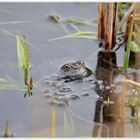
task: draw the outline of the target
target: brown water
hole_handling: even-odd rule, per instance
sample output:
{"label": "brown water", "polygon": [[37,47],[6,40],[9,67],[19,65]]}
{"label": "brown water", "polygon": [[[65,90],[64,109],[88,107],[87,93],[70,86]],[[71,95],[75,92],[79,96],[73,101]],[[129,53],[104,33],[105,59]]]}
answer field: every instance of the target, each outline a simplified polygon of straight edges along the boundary
{"label": "brown water", "polygon": [[[60,137],[118,137],[127,137],[131,136],[136,137],[140,135],[138,127],[136,132],[132,124],[126,116],[130,118],[130,109],[122,107],[125,99],[124,91],[118,91],[117,94],[108,89],[96,90],[96,84],[88,78],[86,78],[81,82],[75,82],[65,83],[65,86],[70,88],[72,92],[65,93],[68,97],[71,93],[79,97],[77,100],[69,100],[69,103],[61,106],[54,104],[50,104],[51,98],[46,97],[44,90],[49,90],[49,94],[59,91],[53,86],[50,86],[48,83],[53,81],[51,76],[58,73],[60,66],[69,61],[84,60],[86,64],[86,66],[95,71],[97,63],[98,50],[98,42],[86,39],[64,39],[56,41],[48,41],[50,40],[71,33],[77,32],[77,28],[80,31],[97,31],[97,25],[93,26],[87,25],[77,25],[76,28],[70,24],[66,23],[54,23],[48,19],[48,14],[55,14],[60,16],[62,20],[69,17],[83,18],[88,20],[97,19],[97,8],[95,3],[86,4],[78,3],[0,3],[0,43],[1,41],[0,50],[0,77],[5,77],[17,83],[22,83],[19,80],[17,62],[16,42],[15,33],[19,33],[20,36],[26,34],[29,59],[31,65],[30,74],[34,80],[33,96],[24,98],[24,91],[14,90],[0,90],[0,110],[1,114],[0,121],[0,134],[3,135],[7,119],[9,123],[9,133],[13,132],[16,137],[49,137],[53,136]],[[122,65],[123,55],[123,48],[117,52],[117,62],[118,66]],[[109,92],[110,97],[115,103],[107,107],[104,103]],[[103,86],[102,81],[97,78],[99,83],[101,89]],[[44,77],[48,77],[51,78],[44,82]],[[107,114],[109,114],[112,113],[114,117],[108,117]],[[83,96],[84,92],[88,94],[87,96]],[[57,84],[61,84],[60,80]],[[58,92],[62,94],[64,92]]]}

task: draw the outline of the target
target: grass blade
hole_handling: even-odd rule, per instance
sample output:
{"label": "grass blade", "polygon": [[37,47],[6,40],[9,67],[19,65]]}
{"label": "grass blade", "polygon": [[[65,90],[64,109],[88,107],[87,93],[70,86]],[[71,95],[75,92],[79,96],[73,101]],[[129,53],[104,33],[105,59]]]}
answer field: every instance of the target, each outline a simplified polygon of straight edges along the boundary
{"label": "grass blade", "polygon": [[2,136],[6,137],[9,137],[9,131],[8,126],[9,128],[9,123],[7,119],[6,125],[4,131],[4,135]]}
{"label": "grass blade", "polygon": [[23,66],[24,72],[24,84],[27,85],[28,85],[28,73],[29,65],[27,52],[27,48],[26,39],[25,35],[23,35],[23,40],[24,48],[23,46],[24,56],[24,68]]}
{"label": "grass blade", "polygon": [[52,110],[52,122],[51,133],[51,137],[55,137],[56,125],[56,112],[54,107]]}
{"label": "grass blade", "polygon": [[24,34],[23,36],[23,42],[24,46],[23,51],[24,49],[23,53],[24,51],[24,67],[27,68],[29,67],[28,59],[27,50],[26,38]]}
{"label": "grass blade", "polygon": [[[67,39],[67,38],[87,38],[87,39],[93,39],[96,40],[97,38],[96,36],[93,36],[91,34],[94,34],[95,32],[89,32],[87,31],[87,32],[78,32],[78,33],[70,34],[65,36],[59,37],[51,40],[51,41],[60,40],[60,39]],[[91,35],[91,36],[90,35]]]}
{"label": "grass blade", "polygon": [[96,25],[98,24],[93,24],[93,23],[89,21],[84,19],[72,18],[68,18],[64,20],[64,22],[73,24],[78,25],[86,24],[87,25]]}
{"label": "grass blade", "polygon": [[128,37],[127,46],[126,53],[125,51],[123,65],[124,69],[127,69],[129,66],[129,60],[131,48],[132,43],[131,45],[132,39],[133,30],[134,20],[134,12],[133,15],[132,19],[129,33]]}
{"label": "grass blade", "polygon": [[22,67],[23,68],[24,61],[23,58],[24,55],[23,50],[22,44],[20,39],[17,33],[16,35],[17,47],[17,51],[18,63],[18,67],[20,71]]}

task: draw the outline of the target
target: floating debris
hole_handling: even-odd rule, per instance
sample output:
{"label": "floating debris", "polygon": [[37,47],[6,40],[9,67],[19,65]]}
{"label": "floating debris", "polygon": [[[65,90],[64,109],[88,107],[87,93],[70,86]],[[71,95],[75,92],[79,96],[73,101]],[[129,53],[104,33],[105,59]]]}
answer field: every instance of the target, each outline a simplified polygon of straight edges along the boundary
{"label": "floating debris", "polygon": [[48,19],[53,22],[55,23],[59,23],[61,19],[59,19],[61,18],[57,15],[51,14],[53,15],[48,15]]}

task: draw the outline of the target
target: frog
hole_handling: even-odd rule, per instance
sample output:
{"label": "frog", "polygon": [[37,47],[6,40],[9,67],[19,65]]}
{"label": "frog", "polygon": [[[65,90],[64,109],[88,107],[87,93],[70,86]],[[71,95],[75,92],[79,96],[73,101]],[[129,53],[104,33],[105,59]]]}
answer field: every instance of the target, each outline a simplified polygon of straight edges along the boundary
{"label": "frog", "polygon": [[75,61],[77,62],[70,62],[66,63],[60,67],[61,74],[65,75],[64,76],[64,79],[67,79],[69,81],[73,81],[78,79],[82,79],[86,77],[91,76],[93,74],[92,70],[91,70],[87,67],[85,65],[84,61],[80,60]]}

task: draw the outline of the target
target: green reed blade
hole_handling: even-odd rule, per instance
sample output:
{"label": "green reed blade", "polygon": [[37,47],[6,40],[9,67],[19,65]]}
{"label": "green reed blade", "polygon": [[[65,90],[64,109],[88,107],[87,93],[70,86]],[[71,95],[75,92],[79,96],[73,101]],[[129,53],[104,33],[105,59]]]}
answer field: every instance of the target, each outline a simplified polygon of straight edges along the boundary
{"label": "green reed blade", "polygon": [[135,96],[136,95],[131,95],[129,99],[128,100],[128,105],[130,108],[134,100]]}
{"label": "green reed blade", "polygon": [[68,18],[64,20],[64,22],[73,24],[78,25],[82,24],[91,25],[96,25],[98,24],[93,24],[93,23],[89,21],[84,19],[74,18]]}
{"label": "green reed blade", "polygon": [[71,38],[81,38],[90,39],[97,40],[98,39],[97,36],[86,36],[80,35],[82,36],[78,36],[70,37]]}
{"label": "green reed blade", "polygon": [[119,2],[119,19],[121,20],[123,16],[123,7],[121,6],[123,6],[122,2]]}
{"label": "green reed blade", "polygon": [[133,30],[134,20],[134,15],[133,15],[131,23],[130,31],[128,36],[127,47],[126,51],[124,55],[123,65],[124,69],[127,69],[129,66],[129,60],[131,48],[132,44],[131,45],[132,39]]}
{"label": "green reed blade", "polygon": [[27,85],[28,85],[28,68],[26,67],[24,67],[24,84]]}
{"label": "green reed blade", "polygon": [[[92,39],[97,40],[97,37],[96,36],[92,36],[92,34],[98,33],[96,32],[90,32],[86,31],[88,32],[80,32],[72,34],[69,34],[65,36],[60,37],[50,40],[51,41],[60,40],[61,39],[74,38],[81,38]],[[90,35],[91,35],[91,36],[90,37]]]}
{"label": "green reed blade", "polygon": [[23,36],[23,41],[24,47],[23,48],[24,52],[23,50],[24,54],[24,67],[27,68],[29,67],[28,59],[27,50],[26,38],[24,34]]}
{"label": "green reed blade", "polygon": [[27,52],[27,48],[26,39],[25,35],[23,35],[23,40],[24,48],[23,46],[24,54],[24,68],[23,66],[24,72],[24,84],[27,85],[28,85],[28,75],[29,65]]}
{"label": "green reed blade", "polygon": [[24,62],[23,58],[24,54],[22,44],[20,39],[17,33],[16,35],[17,47],[17,51],[18,63],[18,67],[20,70],[23,66]]}
{"label": "green reed blade", "polygon": [[7,119],[6,125],[4,131],[4,135],[2,136],[6,137],[9,137],[9,129],[8,131],[9,123]]}
{"label": "green reed blade", "polygon": [[56,111],[54,107],[52,110],[52,120],[51,133],[51,137],[55,137],[56,125]]}

